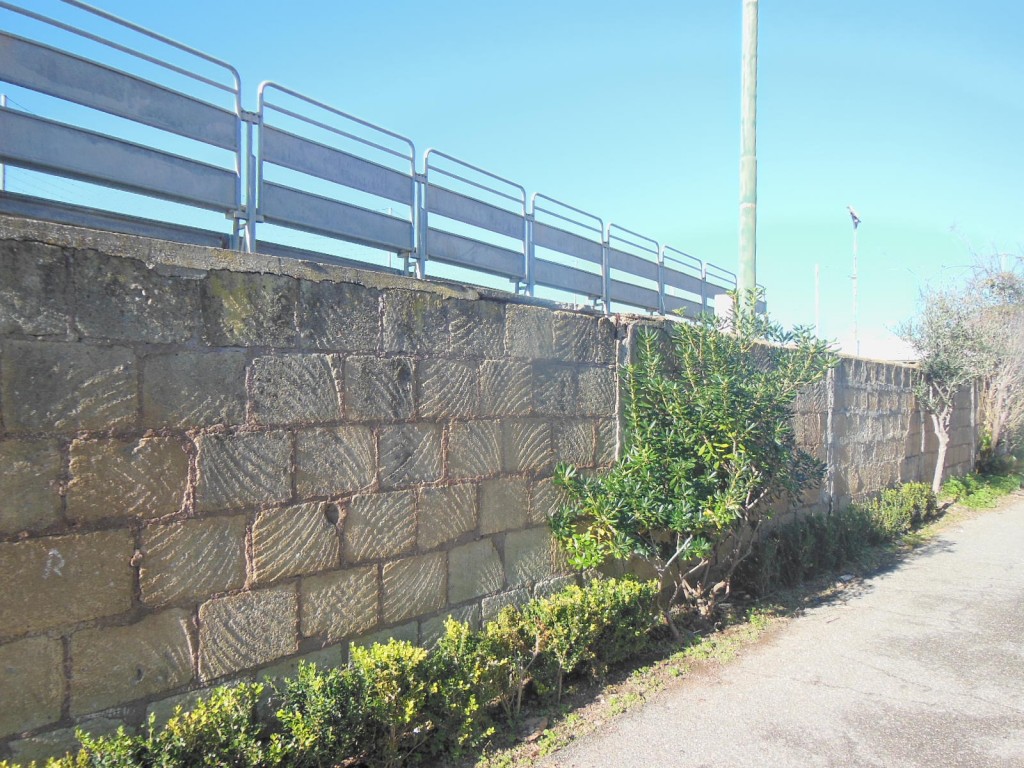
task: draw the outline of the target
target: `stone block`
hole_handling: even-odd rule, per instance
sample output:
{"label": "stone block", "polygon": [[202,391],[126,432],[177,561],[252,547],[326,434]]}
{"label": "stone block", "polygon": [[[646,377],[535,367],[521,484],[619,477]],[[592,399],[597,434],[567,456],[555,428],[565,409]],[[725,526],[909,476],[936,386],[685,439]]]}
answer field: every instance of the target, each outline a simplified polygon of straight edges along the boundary
{"label": "stone block", "polygon": [[344,397],[346,418],[355,421],[399,421],[411,418],[414,413],[414,387],[413,366],[411,360],[404,358],[380,358],[355,356],[346,359],[344,370]]}
{"label": "stone block", "polygon": [[0,536],[26,531],[40,531],[60,521],[61,514],[61,501],[59,491],[62,463],[59,444],[54,440],[2,440],[0,444],[0,467],[4,468],[0,474]]}
{"label": "stone block", "polygon": [[68,280],[64,254],[61,248],[40,243],[31,243],[6,240],[0,243],[0,334],[21,333],[36,336],[65,336],[68,331],[68,301],[67,290]]}
{"label": "stone block", "polygon": [[150,717],[154,717],[156,728],[162,728],[172,717],[176,716],[179,706],[182,712],[191,711],[203,699],[209,695],[210,689],[199,689],[190,691],[172,696],[153,702],[146,707],[145,721],[148,722]]}
{"label": "stone block", "polygon": [[504,356],[505,318],[505,306],[500,302],[481,299],[476,301],[462,300],[452,300],[448,302],[450,337],[450,348],[453,357],[474,358],[495,358]]}
{"label": "stone block", "polygon": [[344,524],[344,554],[346,562],[357,562],[395,556],[411,551],[416,544],[415,491],[400,491],[389,493],[362,495],[353,498]]}
{"label": "stone block", "polygon": [[298,289],[298,280],[285,276],[224,271],[212,271],[201,286],[201,301],[206,340],[213,346],[240,346],[294,347],[298,338],[295,319]]}
{"label": "stone block", "polygon": [[324,502],[313,502],[288,507],[261,511],[253,524],[252,536],[253,558],[253,578],[256,583],[265,584],[291,576],[314,573],[338,567],[340,558],[339,513],[336,505]]}
{"label": "stone block", "polygon": [[419,417],[425,419],[473,418],[479,410],[479,371],[475,362],[465,362],[440,359],[420,361],[417,365],[416,396]]}
{"label": "stone block", "polygon": [[359,426],[344,426],[335,428],[322,428],[297,431],[296,436],[296,490],[301,498],[341,495],[367,489],[376,481],[376,449],[374,435],[370,428]]}
{"label": "stone block", "polygon": [[508,420],[503,422],[501,433],[504,471],[513,473],[538,471],[542,472],[550,469],[553,461],[552,432],[550,421],[534,419],[532,420]]}
{"label": "stone block", "polygon": [[527,523],[534,525],[547,525],[550,518],[566,501],[564,492],[555,485],[553,478],[547,477],[531,483],[530,488],[530,508]]}
{"label": "stone block", "polygon": [[506,575],[509,585],[514,586],[531,584],[551,578],[555,573],[555,543],[549,528],[545,526],[507,533],[505,537],[504,552]]}
{"label": "stone block", "polygon": [[63,646],[60,639],[44,637],[33,637],[0,646],[0,701],[5,702],[0,709],[0,739],[19,732],[33,729],[60,720],[64,695]]}
{"label": "stone block", "polygon": [[196,494],[197,509],[204,510],[247,507],[288,501],[291,497],[291,476],[292,440],[290,435],[283,431],[210,434],[198,437],[198,480]]}
{"label": "stone block", "polygon": [[576,414],[580,415],[607,418],[613,418],[616,414],[616,396],[617,378],[614,370],[606,367],[584,367],[577,370],[578,396]]}
{"label": "stone block", "polygon": [[285,355],[258,357],[253,360],[250,370],[252,414],[258,423],[269,424],[321,423],[339,421],[342,415],[342,406],[336,377],[340,379],[340,366],[336,365],[337,356],[320,354],[290,354]]}
{"label": "stone block", "polygon": [[0,592],[0,636],[10,636],[44,630],[120,613],[132,607],[133,573],[130,561],[134,549],[131,531],[119,530],[45,538],[0,544],[0,582],[5,586]]}
{"label": "stone block", "polygon": [[430,483],[440,479],[442,472],[442,429],[440,425],[423,423],[383,426],[380,436],[380,473],[382,485],[386,488],[397,488],[419,483]]}
{"label": "stone block", "polygon": [[610,466],[616,461],[618,450],[618,425],[616,419],[603,419],[596,422],[596,435],[597,439],[595,459],[597,466]]}
{"label": "stone block", "polygon": [[[293,657],[261,669],[257,675],[258,680],[279,684],[285,679],[296,679],[301,664],[315,665],[319,670],[328,670],[342,667],[347,661],[347,649],[338,643],[327,647]],[[265,688],[263,694],[264,699],[273,699],[267,703],[272,705],[271,712],[275,711],[280,705],[280,700],[274,696]]]}
{"label": "stone block", "polygon": [[417,545],[422,550],[429,550],[451,542],[477,528],[477,487],[469,482],[444,487],[419,489],[418,497]]}
{"label": "stone block", "polygon": [[525,480],[514,478],[499,478],[482,482],[480,494],[480,525],[479,532],[484,535],[521,528],[525,524],[528,514],[529,499],[528,486]]}
{"label": "stone block", "polygon": [[544,308],[520,305],[509,305],[506,309],[505,344],[510,356],[534,361],[550,358],[554,355],[554,313]]}
{"label": "stone block", "polygon": [[11,431],[60,431],[86,429],[105,430],[133,425],[138,409],[137,368],[133,353],[129,349],[53,342],[7,341],[2,344],[2,373],[0,379],[5,426]]}
{"label": "stone block", "polygon": [[480,415],[486,417],[525,416],[531,413],[533,401],[533,378],[530,364],[517,361],[489,360],[481,363]]}
{"label": "stone block", "polygon": [[580,422],[564,422],[556,425],[554,432],[555,458],[557,462],[563,462],[582,467],[590,467],[594,465],[595,450],[596,446],[594,424],[588,420]]}
{"label": "stone block", "polygon": [[199,609],[199,674],[206,681],[265,664],[298,651],[298,606],[295,585],[288,585],[255,592],[245,592],[212,600],[201,605]]}
{"label": "stone block", "polygon": [[489,597],[484,597],[481,603],[482,613],[482,621],[486,623],[496,618],[503,608],[512,605],[521,607],[527,603],[530,598],[530,594],[528,590],[524,588],[518,588]]}
{"label": "stone block", "polygon": [[395,289],[384,292],[383,302],[383,352],[388,353],[399,353],[419,356],[445,354],[448,350],[448,324],[445,304],[440,296],[429,292]]}
{"label": "stone block", "polygon": [[447,587],[446,553],[439,552],[390,562],[383,565],[382,596],[383,620],[385,624],[395,623],[438,611],[446,605]]}
{"label": "stone block", "polygon": [[419,625],[417,621],[412,621],[401,625],[377,631],[363,636],[353,641],[350,645],[368,648],[375,644],[385,644],[391,639],[417,644],[419,635]]}
{"label": "stone block", "polygon": [[565,312],[555,312],[553,326],[555,357],[566,362],[577,362],[592,363],[598,360],[598,317],[589,315]]}
{"label": "stone block", "polygon": [[146,617],[132,625],[82,630],[71,636],[71,713],[75,716],[97,711],[186,685],[193,677],[192,659],[191,616],[186,610],[174,609]]}
{"label": "stone block", "polygon": [[595,362],[603,364],[617,363],[618,357],[618,330],[616,324],[611,318],[603,316],[597,319],[596,350]]}
{"label": "stone block", "polygon": [[475,603],[446,612],[439,616],[422,621],[420,628],[420,642],[422,646],[429,649],[434,647],[445,631],[445,623],[449,618],[468,625],[475,630],[479,628],[481,623],[481,606]]}
{"label": "stone block", "polygon": [[536,413],[540,415],[559,417],[578,414],[579,389],[575,367],[557,364],[544,364],[535,367],[534,375],[533,405]]}
{"label": "stone block", "polygon": [[569,587],[578,583],[578,578],[574,575],[565,575],[537,582],[534,586],[533,591],[533,598],[538,599],[548,597]]}
{"label": "stone block", "polygon": [[456,422],[450,427],[448,445],[448,472],[450,477],[457,479],[492,476],[501,472],[501,433],[500,424],[495,421]]}
{"label": "stone block", "polygon": [[67,488],[67,515],[73,521],[91,521],[114,517],[136,517],[151,519],[180,512],[185,500],[189,470],[189,458],[186,445],[175,438],[150,437],[139,440],[75,440],[70,447],[70,481]]}
{"label": "stone block", "polygon": [[380,292],[358,284],[302,281],[300,285],[299,329],[302,345],[307,348],[351,352],[376,352],[380,330]]}
{"label": "stone block", "polygon": [[301,632],[304,637],[316,637],[328,642],[334,642],[364,633],[377,625],[380,596],[380,584],[376,565],[304,578],[301,583]]}
{"label": "stone block", "polygon": [[214,425],[235,425],[244,423],[246,403],[245,384],[246,352],[239,350],[217,350],[202,352],[181,350],[171,353],[147,356],[142,362],[142,422],[145,427],[158,427],[192,428]]}
{"label": "stone block", "polygon": [[108,256],[95,251],[83,250],[76,253],[71,263],[75,300],[75,326],[80,335],[91,338],[153,343],[183,343],[192,338],[198,328],[200,314],[197,281],[164,275],[136,259]]}
{"label": "stone block", "polygon": [[141,542],[142,557],[140,571],[141,594],[143,602],[152,606],[200,601],[213,595],[243,587],[246,576],[245,552],[246,538],[246,520],[244,515],[189,520],[166,525],[151,525],[143,530]]}
{"label": "stone block", "polygon": [[504,571],[500,558],[492,540],[487,538],[454,548],[448,553],[448,604],[457,604],[499,591],[505,584]]}

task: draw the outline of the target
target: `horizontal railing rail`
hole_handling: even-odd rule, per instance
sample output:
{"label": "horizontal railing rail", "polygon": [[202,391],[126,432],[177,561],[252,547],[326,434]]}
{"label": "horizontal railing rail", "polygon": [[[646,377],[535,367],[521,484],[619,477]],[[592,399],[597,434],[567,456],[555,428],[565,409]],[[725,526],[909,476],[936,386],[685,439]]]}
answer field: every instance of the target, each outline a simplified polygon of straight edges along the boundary
{"label": "horizontal railing rail", "polygon": [[[0,164],[186,205],[190,209],[223,212],[232,223],[229,236],[180,221],[159,220],[87,204],[0,190],[0,212],[202,244],[221,245],[289,257],[361,264],[370,268],[444,277],[447,267],[510,282],[514,291],[600,305],[606,313],[622,307],[660,314],[679,313],[690,317],[712,309],[717,295],[736,290],[736,274],[576,207],[538,192],[528,199],[523,185],[433,148],[418,158],[413,140],[270,80],[259,84],[255,112],[243,110],[241,76],[231,64],[77,0],[58,2],[184,58],[184,64],[91,29],[1,0],[0,11],[119,54],[118,65],[0,27],[0,83],[120,119],[146,130],[126,136],[107,130],[105,123],[83,124],[0,105]],[[329,254],[308,242],[307,236],[400,256],[401,267],[383,266],[350,254]],[[229,154],[231,162],[220,163],[182,151],[177,142],[157,138],[166,134]],[[173,75],[173,85],[153,79],[153,70]],[[216,76],[200,70],[212,66]]]}

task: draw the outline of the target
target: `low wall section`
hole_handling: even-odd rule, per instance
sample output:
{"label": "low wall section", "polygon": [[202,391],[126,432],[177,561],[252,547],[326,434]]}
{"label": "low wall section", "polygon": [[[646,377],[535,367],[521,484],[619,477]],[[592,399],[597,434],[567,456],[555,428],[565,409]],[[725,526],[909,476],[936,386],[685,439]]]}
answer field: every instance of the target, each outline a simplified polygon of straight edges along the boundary
{"label": "low wall section", "polygon": [[[97,733],[168,713],[214,683],[291,672],[302,657],[333,665],[344,661],[348,644],[393,636],[429,644],[448,614],[478,622],[505,606],[569,581],[545,524],[555,498],[550,477],[557,460],[597,469],[613,462],[617,443],[617,365],[634,319],[560,310],[501,293],[0,217],[0,667],[0,755],[24,761],[71,747],[75,724]],[[929,477],[935,454],[909,390],[908,368],[846,360],[829,383],[802,398],[797,426],[805,443],[835,466],[809,508],[860,496],[901,480]],[[971,464],[970,414],[957,428],[950,459],[958,472]]]}

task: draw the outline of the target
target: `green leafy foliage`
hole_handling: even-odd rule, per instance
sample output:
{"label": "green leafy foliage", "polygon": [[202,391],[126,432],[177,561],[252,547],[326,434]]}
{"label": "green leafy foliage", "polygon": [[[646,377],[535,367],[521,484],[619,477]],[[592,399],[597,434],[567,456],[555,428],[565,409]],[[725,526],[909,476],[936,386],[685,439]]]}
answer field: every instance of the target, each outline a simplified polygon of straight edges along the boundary
{"label": "green leafy foliage", "polygon": [[943,485],[941,497],[971,508],[985,508],[993,506],[998,498],[1020,489],[1024,478],[1018,474],[990,475],[973,473],[957,478],[952,478]]}
{"label": "green leafy foliage", "polygon": [[[638,557],[651,565],[670,593],[669,604],[684,598],[704,613],[711,613],[717,595],[728,591],[731,573],[747,554],[754,530],[771,514],[774,502],[794,498],[821,478],[824,466],[797,447],[792,422],[794,400],[803,389],[823,379],[837,359],[826,343],[814,338],[806,328],[789,332],[753,312],[740,314],[736,329],[728,330],[714,317],[672,325],[666,352],[664,335],[645,329],[638,334],[636,362],[624,368],[626,439],[622,457],[612,469],[598,477],[585,476],[569,465],[558,466],[555,480],[566,492],[569,502],[551,518],[552,529],[573,565],[581,569]],[[710,584],[712,555],[716,553],[721,567],[716,583]]]}

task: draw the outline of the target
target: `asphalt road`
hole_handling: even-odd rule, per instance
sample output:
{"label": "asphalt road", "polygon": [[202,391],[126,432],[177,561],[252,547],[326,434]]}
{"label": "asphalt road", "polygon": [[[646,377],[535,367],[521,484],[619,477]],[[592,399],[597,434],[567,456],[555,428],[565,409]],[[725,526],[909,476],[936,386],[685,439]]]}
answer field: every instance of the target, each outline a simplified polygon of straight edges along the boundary
{"label": "asphalt road", "polygon": [[1024,766],[1024,500],[959,524],[893,570],[870,579],[847,600],[811,610],[729,664],[675,686],[541,763],[550,768],[637,767],[898,766],[1017,768]]}

